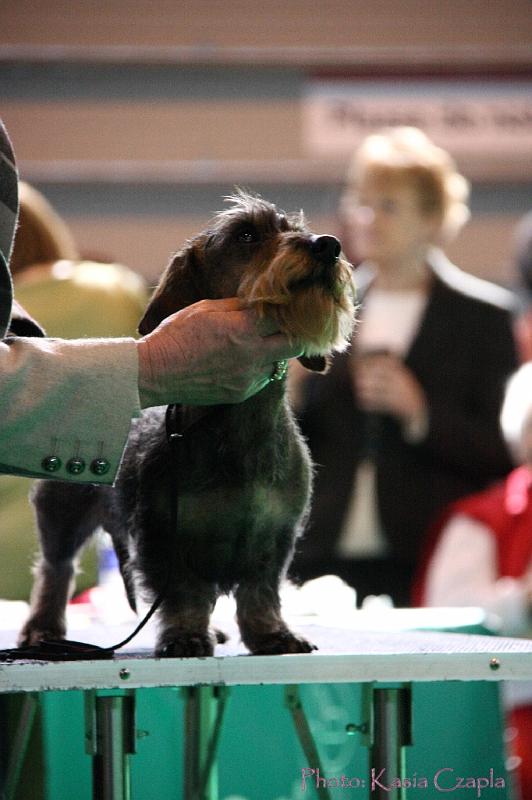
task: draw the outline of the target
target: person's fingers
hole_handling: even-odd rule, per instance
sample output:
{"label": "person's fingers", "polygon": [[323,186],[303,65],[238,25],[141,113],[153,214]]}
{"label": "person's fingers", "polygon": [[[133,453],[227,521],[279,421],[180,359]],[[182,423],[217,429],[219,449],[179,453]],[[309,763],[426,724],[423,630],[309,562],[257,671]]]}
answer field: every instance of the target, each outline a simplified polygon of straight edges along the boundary
{"label": "person's fingers", "polygon": [[244,310],[244,308],[240,299],[236,297],[230,298],[208,299],[200,300],[188,308],[211,312],[227,312]]}
{"label": "person's fingers", "polygon": [[260,316],[252,309],[244,307],[240,298],[235,297],[231,298],[201,300],[189,307],[190,311],[227,313],[238,312],[238,321],[244,330],[251,332],[257,332],[263,340],[266,348],[266,358],[274,360],[289,359],[303,354],[303,348],[296,342],[290,343],[286,335],[279,333],[279,323],[266,315]]}
{"label": "person's fingers", "polygon": [[194,313],[199,312],[205,312],[231,314],[238,311],[238,317],[234,317],[235,323],[239,323],[245,329],[252,333],[257,333],[262,337],[267,337],[279,333],[279,323],[267,316],[259,316],[255,310],[245,307],[239,298],[235,297],[231,298],[201,300],[189,307],[189,311]]}
{"label": "person's fingers", "polygon": [[258,333],[261,337],[266,337],[279,332],[279,325],[277,321],[265,315],[259,315],[254,309],[244,306],[242,302],[237,298],[231,298],[223,301],[217,300],[205,301],[209,303],[205,310],[212,311],[238,311],[240,320],[254,332]]}
{"label": "person's fingers", "polygon": [[257,331],[261,336],[266,337],[270,336],[279,332],[279,323],[270,317],[266,316],[261,316],[255,315],[255,326]]}
{"label": "person's fingers", "polygon": [[243,319],[247,319],[253,322],[261,335],[268,335],[279,330],[278,323],[265,315],[259,316],[256,311],[248,307],[237,297],[229,298],[207,299],[198,301],[189,307],[190,310],[218,313],[224,313],[236,311],[240,312]]}
{"label": "person's fingers", "polygon": [[261,379],[256,381],[255,384],[251,385],[248,389],[242,400],[246,400],[250,397],[266,388],[270,383],[270,376],[268,375]]}
{"label": "person's fingers", "polygon": [[304,348],[297,342],[290,342],[287,336],[279,332],[278,323],[266,317],[258,317],[254,310],[243,308],[238,298],[228,298],[230,299],[201,301],[205,303],[203,310],[209,311],[238,312],[238,320],[245,329],[260,335],[260,345],[264,356],[260,362],[281,360],[301,356]]}
{"label": "person's fingers", "polygon": [[268,361],[274,362],[275,361],[288,359],[298,357],[303,354],[303,348],[299,342],[290,342],[286,335],[279,333],[275,333],[263,337],[261,346],[262,350],[262,355],[261,360],[264,364]]}

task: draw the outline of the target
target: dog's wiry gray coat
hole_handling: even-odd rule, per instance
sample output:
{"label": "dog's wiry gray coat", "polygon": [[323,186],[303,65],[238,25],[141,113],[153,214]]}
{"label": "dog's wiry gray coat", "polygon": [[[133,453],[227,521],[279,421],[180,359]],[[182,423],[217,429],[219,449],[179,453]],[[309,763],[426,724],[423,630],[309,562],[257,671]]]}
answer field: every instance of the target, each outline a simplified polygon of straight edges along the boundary
{"label": "dog's wiry gray coat", "polygon": [[[234,591],[241,638],[252,653],[310,652],[312,645],[289,629],[280,615],[279,588],[309,510],[312,472],[309,456],[287,401],[284,381],[275,382],[242,404],[211,407],[196,420],[194,409],[182,410],[193,419],[178,446],[177,462],[173,459],[165,430],[165,408],[149,409],[133,426],[115,488],[39,482],[34,495],[42,552],[32,599],[31,615],[21,634],[22,643],[65,636],[64,609],[79,549],[99,524],[112,535],[132,606],[139,581],[149,599],[163,593],[156,653],[171,656],[203,656],[212,654],[216,640],[208,624],[216,598],[222,592]],[[349,266],[339,255],[339,244],[331,237],[314,237],[299,218],[290,220],[262,199],[240,194],[228,210],[218,215],[211,228],[188,243],[170,264],[141,324],[141,332],[152,330],[165,316],[199,299],[239,295],[261,313],[273,314],[282,305],[278,324],[290,335],[297,336],[310,357],[345,347],[353,316]],[[178,493],[178,526],[174,531],[172,508]],[[308,308],[313,309],[317,319],[309,318]],[[290,327],[292,300],[294,325]],[[307,366],[316,362],[303,358]]]}

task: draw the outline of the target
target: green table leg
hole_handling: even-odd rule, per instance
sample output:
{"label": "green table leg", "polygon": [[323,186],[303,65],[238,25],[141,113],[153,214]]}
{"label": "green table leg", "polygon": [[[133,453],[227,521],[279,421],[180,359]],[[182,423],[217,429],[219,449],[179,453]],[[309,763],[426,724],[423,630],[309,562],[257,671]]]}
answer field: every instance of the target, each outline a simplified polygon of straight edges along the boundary
{"label": "green table leg", "polygon": [[107,693],[91,692],[86,695],[86,736],[87,748],[93,757],[93,800],[131,800],[129,755],[135,752],[135,697],[134,692]]}
{"label": "green table leg", "polygon": [[37,694],[29,694],[24,697],[22,708],[13,742],[9,754],[9,759],[6,772],[6,776],[4,792],[3,796],[4,800],[12,800],[15,796],[22,767],[24,762],[39,700]]}
{"label": "green table leg", "polygon": [[227,687],[221,686],[189,687],[185,690],[185,709],[184,800],[218,800],[218,776],[215,758],[221,732],[228,691]]}
{"label": "green table leg", "polygon": [[406,776],[405,767],[405,747],[412,744],[411,727],[411,690],[408,685],[389,687],[369,687],[370,695],[371,723],[370,744],[370,765],[371,797],[380,800],[406,800],[406,787],[389,788],[395,780],[403,781]]}
{"label": "green table leg", "polygon": [[[310,728],[301,699],[298,685],[287,685],[285,688],[285,702],[291,714],[297,734],[308,764],[316,771],[317,776],[321,776],[324,772],[319,755],[318,749]],[[320,800],[330,800],[331,796],[328,789],[325,785],[325,780],[321,777],[317,777],[317,782],[316,791],[317,795]]]}

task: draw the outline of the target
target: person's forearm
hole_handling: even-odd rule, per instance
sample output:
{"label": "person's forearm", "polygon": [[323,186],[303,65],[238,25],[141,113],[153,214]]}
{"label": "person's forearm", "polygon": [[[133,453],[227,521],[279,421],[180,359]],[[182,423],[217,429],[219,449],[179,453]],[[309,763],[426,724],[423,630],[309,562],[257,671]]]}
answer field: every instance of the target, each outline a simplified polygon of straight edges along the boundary
{"label": "person's forearm", "polygon": [[[146,339],[142,339],[137,342],[138,368],[138,384],[139,400],[141,408],[146,408],[161,404],[162,391],[154,374],[155,371],[153,362],[152,349]],[[178,390],[176,386],[176,398]]]}
{"label": "person's forearm", "polygon": [[240,309],[238,299],[199,302],[167,318],[154,330],[138,341],[131,339],[66,340],[22,337],[0,342],[0,471],[63,479],[110,483],[117,472],[132,418],[139,415],[141,407],[171,403],[206,405],[243,401],[268,385],[277,360],[299,354],[299,347],[279,333],[259,332],[254,312]]}
{"label": "person's forearm", "polygon": [[136,345],[134,339],[78,340],[19,338],[0,342],[0,470],[49,478],[111,483],[116,475],[132,418],[140,413],[137,382],[138,368]]}

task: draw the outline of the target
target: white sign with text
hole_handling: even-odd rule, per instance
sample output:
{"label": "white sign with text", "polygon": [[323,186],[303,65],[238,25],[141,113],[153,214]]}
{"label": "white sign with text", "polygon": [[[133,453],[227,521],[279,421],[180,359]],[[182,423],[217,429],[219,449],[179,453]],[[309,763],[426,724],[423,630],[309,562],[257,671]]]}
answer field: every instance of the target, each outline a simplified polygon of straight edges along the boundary
{"label": "white sign with text", "polygon": [[532,89],[530,85],[498,82],[494,84],[468,81],[452,83],[401,80],[396,89],[390,81],[339,81],[331,79],[310,82],[303,101],[303,140],[308,154],[314,156],[341,156],[350,154],[365,136],[383,127],[407,125],[421,128],[438,144],[457,156],[475,153],[488,157],[519,153],[524,156],[530,155],[532,173]]}

